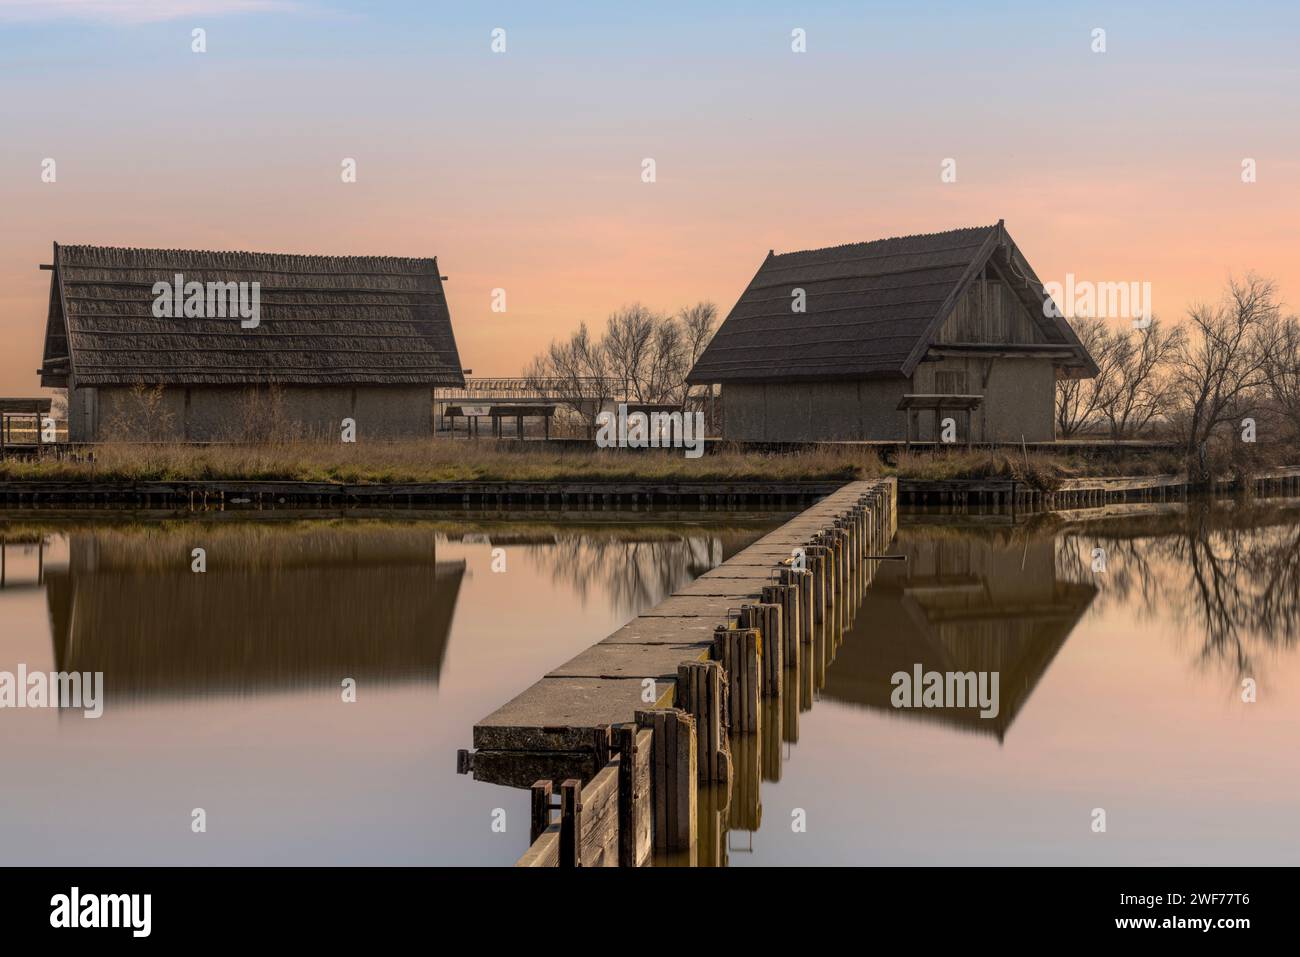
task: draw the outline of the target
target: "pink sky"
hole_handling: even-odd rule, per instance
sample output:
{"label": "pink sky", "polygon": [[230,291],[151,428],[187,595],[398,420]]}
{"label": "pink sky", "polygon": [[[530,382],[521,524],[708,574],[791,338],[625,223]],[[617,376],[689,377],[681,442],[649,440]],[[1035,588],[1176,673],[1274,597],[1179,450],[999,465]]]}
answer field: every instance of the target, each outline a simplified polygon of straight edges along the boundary
{"label": "pink sky", "polygon": [[[1193,301],[1216,298],[1229,274],[1254,270],[1277,280],[1284,299],[1300,303],[1300,130],[1290,123],[1300,72],[1268,23],[1202,21],[1195,31],[1118,7],[1088,17],[1006,9],[978,19],[950,10],[941,22],[890,10],[878,18],[831,10],[797,18],[809,31],[808,53],[789,51],[790,16],[722,17],[675,32],[671,15],[651,22],[533,21],[524,6],[511,13],[510,52],[494,56],[487,47],[492,22],[459,17],[451,28],[394,16],[310,9],[150,22],[4,23],[1,116],[6,139],[0,151],[0,395],[36,394],[48,289],[51,242],[344,254],[437,255],[444,274],[463,365],[478,374],[513,375],[548,342],[631,301],[667,311],[706,298],[727,313],[770,247],[780,251],[996,222],[1001,217],[1042,279],[1151,283],[1156,315],[1179,317]],[[1108,23],[1109,51],[1091,53],[1088,33],[1098,17]],[[209,52],[189,52],[191,19],[208,24]],[[358,159],[358,183],[340,182],[342,158]],[[957,159],[957,183],[939,181],[944,158]],[[41,160],[57,161],[57,183],[41,183]],[[1244,157],[1257,160],[1258,182],[1240,181]],[[508,312],[491,312],[491,290],[507,291]],[[641,182],[642,158],[657,162],[657,183]]]}

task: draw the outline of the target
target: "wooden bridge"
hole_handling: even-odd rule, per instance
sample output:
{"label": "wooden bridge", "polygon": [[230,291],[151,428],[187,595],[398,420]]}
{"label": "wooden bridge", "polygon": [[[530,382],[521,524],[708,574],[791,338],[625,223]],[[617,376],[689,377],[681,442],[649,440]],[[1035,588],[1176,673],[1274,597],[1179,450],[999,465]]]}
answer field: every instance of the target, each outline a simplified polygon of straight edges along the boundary
{"label": "wooden bridge", "polygon": [[[897,488],[893,479],[849,483],[547,675],[473,727],[473,750],[458,753],[458,771],[492,783],[533,788],[532,847],[519,863],[530,866],[639,866],[674,855],[684,863],[714,862],[722,855],[715,844],[732,828],[755,830],[759,815],[758,782],[779,773],[780,750],[825,679],[826,668],[897,527]],[[558,821],[552,802],[559,783]]]}

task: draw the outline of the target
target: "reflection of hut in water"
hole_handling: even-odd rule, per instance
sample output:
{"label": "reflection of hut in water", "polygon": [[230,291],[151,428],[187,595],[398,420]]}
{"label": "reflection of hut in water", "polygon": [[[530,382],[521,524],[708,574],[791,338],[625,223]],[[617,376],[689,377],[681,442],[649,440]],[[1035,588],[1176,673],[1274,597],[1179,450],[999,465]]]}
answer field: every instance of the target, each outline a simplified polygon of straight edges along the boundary
{"label": "reflection of hut in water", "polygon": [[[833,700],[941,722],[968,731],[993,734],[1001,739],[1098,591],[1093,585],[1058,581],[1053,537],[1031,539],[1008,549],[987,536],[901,528],[894,552],[907,555],[907,562],[883,562],[871,587],[866,591],[855,622],[827,676],[824,695]],[[999,672],[999,711],[996,717],[980,718],[979,708],[895,708],[891,702],[895,672],[911,673],[918,662],[926,672]]]}
{"label": "reflection of hut in water", "polygon": [[[46,572],[56,668],[104,673],[107,692],[114,695],[249,693],[310,686],[339,686],[344,677],[354,678],[363,689],[367,681],[438,680],[465,563],[435,561],[435,533],[419,529],[189,527],[182,529],[73,531],[69,536],[69,567]],[[205,548],[207,572],[191,571],[191,550]]]}

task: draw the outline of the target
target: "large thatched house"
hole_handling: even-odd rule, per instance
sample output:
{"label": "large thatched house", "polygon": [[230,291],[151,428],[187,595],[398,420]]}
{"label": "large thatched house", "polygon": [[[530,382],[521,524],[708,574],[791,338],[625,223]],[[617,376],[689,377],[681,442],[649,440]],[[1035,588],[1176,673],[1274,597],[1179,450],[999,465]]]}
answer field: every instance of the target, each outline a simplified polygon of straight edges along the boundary
{"label": "large thatched house", "polygon": [[89,442],[114,437],[203,441],[279,436],[343,437],[344,419],[352,419],[358,441],[370,437],[431,436],[434,430],[432,392],[439,386],[465,385],[436,258],[344,257],[55,245],[41,385],[68,389],[69,439]]}
{"label": "large thatched house", "polygon": [[931,440],[944,437],[938,424],[951,417],[956,441],[1051,441],[1054,437],[1054,394],[1057,377],[1092,377],[1098,369],[1067,323],[1053,312],[1047,292],[1000,222],[994,225],[775,255],[770,253],[687,378],[691,384],[721,383],[726,439],[765,442],[824,440]]}

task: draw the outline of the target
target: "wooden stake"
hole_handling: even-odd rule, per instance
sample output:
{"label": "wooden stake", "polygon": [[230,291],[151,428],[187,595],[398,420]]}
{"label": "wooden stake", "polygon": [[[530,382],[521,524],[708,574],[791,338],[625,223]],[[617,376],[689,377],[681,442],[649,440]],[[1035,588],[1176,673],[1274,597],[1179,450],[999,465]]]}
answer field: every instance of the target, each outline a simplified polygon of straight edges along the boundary
{"label": "wooden stake", "polygon": [[560,867],[581,867],[580,837],[581,833],[581,782],[576,779],[566,779],[561,786]]}
{"label": "wooden stake", "polygon": [[531,813],[530,844],[534,843],[550,824],[551,810],[551,798],[553,791],[553,783],[549,780],[538,780],[531,786]]}

